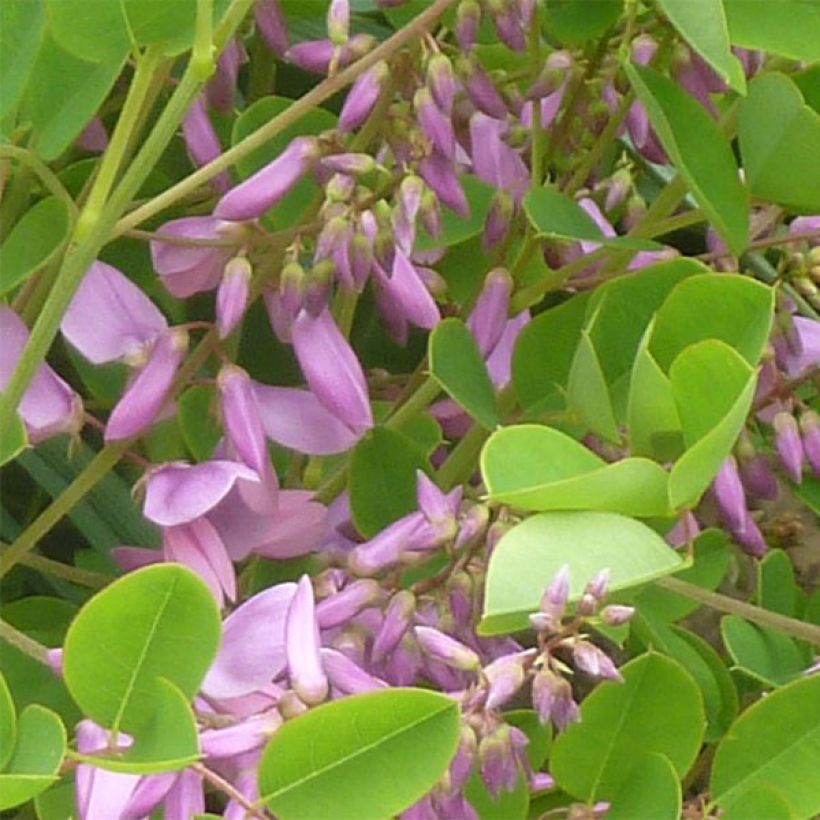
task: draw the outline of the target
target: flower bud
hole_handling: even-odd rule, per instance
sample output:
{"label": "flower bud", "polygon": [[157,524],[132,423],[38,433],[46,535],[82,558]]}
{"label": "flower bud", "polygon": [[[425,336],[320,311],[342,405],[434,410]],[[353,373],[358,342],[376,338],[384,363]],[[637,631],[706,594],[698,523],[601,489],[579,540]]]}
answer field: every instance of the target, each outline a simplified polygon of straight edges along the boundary
{"label": "flower bud", "polygon": [[573,645],[573,659],[578,668],[592,676],[614,680],[622,681],[622,678],[616,666],[606,653],[590,642],[580,640]]}
{"label": "flower bud", "polygon": [[456,86],[452,63],[446,55],[439,53],[432,56],[428,62],[426,74],[426,82],[438,107],[447,115],[451,115]]}
{"label": "flower bud", "polygon": [[514,211],[514,202],[512,197],[507,191],[499,190],[494,196],[486,217],[482,242],[483,250],[489,250],[499,242],[507,233],[510,227]]}
{"label": "flower bud", "polygon": [[393,595],[385,611],[384,620],[381,627],[374,640],[372,652],[373,661],[379,661],[391,652],[399,643],[409,627],[416,604],[415,596],[408,590],[400,590]]}
{"label": "flower bud", "polygon": [[777,479],[766,455],[753,452],[751,456],[739,461],[739,472],[745,490],[754,498],[765,500],[773,500],[777,497],[779,489]]}
{"label": "flower bud", "polygon": [[498,799],[502,790],[512,791],[518,782],[519,771],[510,740],[510,726],[502,724],[491,733],[485,736],[479,744],[478,755],[481,776],[488,790],[494,799]]}
{"label": "flower bud", "polygon": [[469,217],[470,209],[466,196],[453,167],[453,163],[443,156],[437,153],[433,153],[420,162],[419,170],[424,180],[435,193],[440,201],[464,218]]}
{"label": "flower bud", "polygon": [[341,174],[357,176],[369,173],[375,168],[376,162],[374,158],[367,154],[359,153],[343,153],[324,157],[320,164],[327,169]]}
{"label": "flower bud", "polygon": [[496,268],[487,275],[482,290],[468,319],[467,324],[475,339],[480,352],[485,358],[495,348],[506,326],[513,284],[512,277],[505,268]]}
{"label": "flower bud", "polygon": [[339,131],[348,132],[354,130],[362,125],[370,114],[378,99],[381,89],[389,74],[389,70],[386,62],[380,61],[367,71],[360,75],[354,83],[349,92],[341,111],[339,119]]}
{"label": "flower bud", "polygon": [[453,668],[465,671],[477,671],[481,665],[478,655],[471,649],[455,639],[432,627],[416,626],[414,632],[421,649],[430,657]]}
{"label": "flower bud", "polygon": [[461,0],[456,11],[455,34],[461,50],[468,53],[475,45],[481,20],[481,8],[477,0]]}
{"label": "flower bud", "polygon": [[292,688],[301,700],[312,706],[324,700],[328,691],[328,681],[323,668],[320,650],[320,637],[314,602],[313,591],[310,579],[307,575],[303,575],[288,609],[285,628],[285,649]]}
{"label": "flower bud", "polygon": [[350,11],[349,0],[331,0],[327,14],[327,30],[330,41],[336,45],[342,45],[347,42],[349,34]]}
{"label": "flower bud", "polygon": [[421,200],[420,213],[421,221],[426,231],[434,238],[439,239],[442,234],[441,212],[438,198],[434,192],[426,186]]}
{"label": "flower bud", "polygon": [[797,422],[792,414],[786,412],[778,412],[774,418],[773,423],[775,434],[775,446],[781,461],[786,471],[795,483],[801,484],[804,453]]}
{"label": "flower bud", "polygon": [[450,118],[438,108],[429,89],[421,86],[415,93],[413,103],[418,121],[425,136],[440,153],[449,160],[453,160],[455,156],[455,136]]}
{"label": "flower bud", "polygon": [[477,60],[469,58],[462,58],[458,64],[458,69],[464,80],[466,90],[474,105],[485,114],[495,119],[504,120],[508,113],[507,105],[490,78],[486,73]]}
{"label": "flower bud", "polygon": [[255,19],[257,27],[270,48],[277,57],[282,58],[288,48],[288,42],[287,25],[278,0],[257,0],[255,7]]}
{"label": "flower bud", "polygon": [[226,266],[224,275],[217,292],[216,309],[219,337],[224,340],[233,330],[242,319],[248,306],[252,269],[246,257],[235,257],[229,261]]}
{"label": "flower bud", "polygon": [[319,602],[316,608],[317,621],[321,629],[327,629],[338,626],[349,621],[362,609],[375,603],[381,596],[381,588],[377,582],[369,579],[363,579],[354,581],[346,586],[342,590]]}
{"label": "flower bud", "polygon": [[525,663],[533,657],[536,650],[532,649],[498,658],[484,668],[483,672],[489,684],[487,698],[485,705],[487,709],[498,709],[508,702],[518,691],[524,683],[525,677]]}
{"label": "flower bud", "polygon": [[635,612],[635,608],[630,606],[613,604],[607,606],[601,611],[600,615],[602,622],[609,626],[617,627],[626,623],[631,619]]}
{"label": "flower bud", "polygon": [[815,475],[820,477],[820,415],[816,412],[812,410],[808,410],[801,415],[800,422],[800,428],[802,435],[802,442],[804,451],[807,459]]}

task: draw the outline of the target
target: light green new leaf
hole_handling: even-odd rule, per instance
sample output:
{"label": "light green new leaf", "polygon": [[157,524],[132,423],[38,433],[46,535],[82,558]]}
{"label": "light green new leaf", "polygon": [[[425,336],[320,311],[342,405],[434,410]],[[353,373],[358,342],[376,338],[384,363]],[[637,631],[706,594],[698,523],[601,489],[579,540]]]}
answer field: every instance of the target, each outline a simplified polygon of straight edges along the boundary
{"label": "light green new leaf", "polygon": [[723,0],[729,26],[730,38],[733,44],[749,49],[769,52],[798,60],[813,61],[820,60],[820,6],[813,0]]}
{"label": "light green new leaf", "polygon": [[772,288],[747,277],[731,274],[706,274],[689,277],[675,287],[658,311],[649,349],[663,370],[667,372],[675,358],[688,346],[707,339],[719,339],[735,349],[751,366],[757,366],[770,336],[775,294]]}
{"label": "light green new leaf", "polygon": [[22,216],[0,247],[0,295],[6,294],[22,283],[31,275],[48,263],[62,247],[68,236],[71,221],[68,206],[63,200],[56,197],[47,197],[36,204]]}
{"label": "light green new leaf", "polygon": [[221,636],[221,621],[213,596],[197,575],[180,564],[164,563],[146,567],[120,578],[84,605],[69,629],[64,646],[64,677],[70,692],[85,714],[105,727],[138,735],[154,718],[156,707],[156,679],[162,677],[176,685],[187,699],[193,698],[216,654]]}
{"label": "light green new leaf", "polygon": [[532,409],[539,405],[551,403],[563,408],[564,400],[562,392],[566,385],[581,330],[585,322],[586,308],[589,298],[587,294],[579,294],[558,306],[545,310],[524,327],[517,338],[512,357],[512,370],[513,382],[519,402],[525,409]]}
{"label": "light green new leaf", "polygon": [[153,711],[147,723],[141,728],[132,745],[125,753],[117,756],[91,755],[74,756],[100,768],[118,772],[137,774],[148,774],[180,770],[194,762],[200,755],[198,728],[188,698],[173,684],[160,676],[151,685]]}
{"label": "light green new leaf", "polygon": [[638,516],[653,516],[667,513],[667,474],[657,463],[641,458],[631,458],[612,463],[606,462],[574,439],[559,431],[542,425],[516,425],[495,432],[484,446],[481,457],[482,475],[491,499],[520,508],[539,511],[593,509]]}
{"label": "light green new leaf", "polygon": [[528,614],[538,611],[542,594],[564,564],[568,565],[570,574],[570,601],[580,597],[586,584],[599,572],[607,567],[610,571],[610,589],[615,590],[638,585],[673,572],[681,566],[681,558],[658,534],[638,521],[610,512],[547,512],[532,516],[508,531],[499,542],[491,557],[487,577],[484,610],[479,632],[483,635],[503,634],[529,628]]}
{"label": "light green new leaf", "polygon": [[0,771],[4,768],[11,756],[16,745],[17,733],[17,718],[15,705],[4,675],[0,671]]}
{"label": "light green new leaf", "polygon": [[581,704],[582,721],[572,725],[555,740],[550,761],[550,770],[559,786],[582,801],[611,800],[623,789],[636,765],[642,761],[648,752],[667,756],[679,779],[685,775],[697,756],[704,735],[705,719],[700,693],[694,681],[676,661],[656,653],[647,653],[622,666],[623,683],[603,682]]}
{"label": "light green new leaf", "polygon": [[428,353],[431,373],[449,395],[474,418],[490,431],[500,424],[494,389],[485,363],[471,332],[464,322],[457,318],[449,318],[439,323],[429,336]]}
{"label": "light green new leaf", "polygon": [[0,5],[0,52],[3,56],[2,67],[0,74],[0,122],[14,111],[26,86],[29,74],[34,64],[45,29],[45,8],[43,0],[4,0]]}
{"label": "light green new leaf", "polygon": [[730,145],[715,122],[701,105],[676,83],[650,68],[630,64],[626,66],[626,72],[638,97],[646,108],[651,123],[658,135],[664,148],[700,206],[734,254],[740,254],[748,245],[748,196],[739,178],[737,166]]}
{"label": "light green new leaf", "polygon": [[605,236],[601,229],[588,213],[570,197],[554,188],[546,186],[532,189],[523,199],[523,206],[528,219],[539,235],[561,240],[570,241],[582,240],[630,250],[659,250],[662,246],[653,241],[628,236],[610,237]]}
{"label": "light green new leaf", "polygon": [[638,759],[632,772],[610,802],[610,807],[606,814],[607,820],[679,820],[682,800],[680,779],[668,757],[655,752],[648,752]]}
{"label": "light green new leaf", "polygon": [[810,659],[793,639],[778,631],[749,622],[737,616],[727,615],[721,619],[721,634],[723,642],[737,669],[766,687],[778,687],[798,677],[810,663]]}
{"label": "light green new leaf", "polygon": [[577,414],[585,425],[593,432],[615,444],[619,444],[620,438],[611,399],[604,374],[588,332],[582,332],[570,369],[567,388],[567,399],[569,408]]}
{"label": "light green new leaf", "polygon": [[804,103],[800,90],[791,79],[782,74],[772,73],[758,76],[750,85],[749,96],[742,104],[739,117],[739,137],[746,178],[752,192],[763,199],[805,212],[814,213],[820,210],[820,162],[816,161],[820,153],[820,115]]}
{"label": "light green new leaf", "polygon": [[750,818],[764,818],[768,820],[793,820],[795,814],[785,794],[778,788],[772,785],[761,785],[751,787],[747,790],[725,810],[721,816],[721,820],[750,820]]}
{"label": "light green new leaf", "polygon": [[743,95],[746,90],[745,76],[740,62],[731,51],[727,21],[722,0],[699,0],[695,3],[690,0],[657,0],[665,15],[679,33],[688,43],[730,86]]}
{"label": "light green new leaf", "polygon": [[817,774],[820,769],[820,676],[812,675],[800,679],[771,693],[751,706],[739,717],[718,747],[711,772],[710,793],[720,806],[729,809],[752,789],[769,785],[782,792],[792,809],[795,820],[814,817],[820,812],[820,791],[817,787]]}
{"label": "light green new leaf", "polygon": [[431,789],[446,770],[457,748],[460,732],[460,719],[457,703],[444,695],[427,690],[391,688],[330,702],[285,723],[271,739],[262,755],[259,771],[259,787],[263,802],[280,818],[333,817],[340,820],[396,816]]}
{"label": "light green new leaf", "polygon": [[44,707],[32,704],[20,712],[17,728],[17,742],[7,768],[0,776],[0,812],[25,803],[57,781],[66,748],[66,731],[58,716]]}

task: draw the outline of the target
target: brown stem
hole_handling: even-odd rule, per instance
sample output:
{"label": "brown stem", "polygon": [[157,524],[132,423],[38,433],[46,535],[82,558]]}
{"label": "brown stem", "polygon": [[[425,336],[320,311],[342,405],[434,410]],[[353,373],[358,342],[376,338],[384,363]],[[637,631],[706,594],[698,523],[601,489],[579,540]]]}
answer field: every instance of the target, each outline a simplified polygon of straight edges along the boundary
{"label": "brown stem", "polygon": [[259,818],[259,820],[269,820],[270,816],[267,812],[258,808],[246,797],[227,780],[201,763],[193,763],[190,768],[199,774],[216,789],[222,792],[242,806],[250,817]]}

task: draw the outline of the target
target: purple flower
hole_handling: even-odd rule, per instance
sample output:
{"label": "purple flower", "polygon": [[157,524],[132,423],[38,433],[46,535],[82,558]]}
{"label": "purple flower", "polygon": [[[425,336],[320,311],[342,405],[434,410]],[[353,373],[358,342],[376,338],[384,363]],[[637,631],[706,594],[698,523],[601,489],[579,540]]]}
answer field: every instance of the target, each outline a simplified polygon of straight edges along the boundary
{"label": "purple flower", "polygon": [[440,201],[464,218],[470,217],[470,208],[463,189],[459,181],[452,162],[440,154],[433,152],[420,163],[419,170],[421,175]]}
{"label": "purple flower", "polygon": [[303,575],[298,583],[297,588],[288,610],[285,627],[285,647],[291,686],[299,697],[306,703],[311,705],[319,703],[327,696],[329,684],[321,662],[319,629],[314,604],[313,590],[310,579],[307,575]]}
{"label": "purple flower", "polygon": [[489,683],[487,698],[485,708],[496,710],[503,706],[518,692],[525,680],[525,672],[524,665],[534,657],[536,649],[524,650],[526,651],[501,656],[484,668],[483,673]]}
{"label": "purple flower", "polygon": [[278,157],[231,190],[220,199],[214,211],[214,217],[231,221],[239,221],[258,218],[279,202],[308,171],[319,156],[319,148],[317,138],[302,136],[294,138]]}
{"label": "purple flower", "polygon": [[[54,435],[64,433],[77,434],[81,428],[83,421],[83,408],[81,400],[66,382],[55,373],[50,366],[44,363],[39,368],[24,394],[19,409],[30,442],[36,443]],[[11,308],[0,304],[0,392],[4,389],[13,374],[29,336],[28,330],[23,322]]]}
{"label": "purple flower", "polygon": [[482,289],[467,322],[482,355],[486,357],[496,346],[506,326],[513,283],[512,277],[505,268],[496,268],[487,275]]}
{"label": "purple flower", "polygon": [[230,335],[242,319],[247,309],[249,301],[252,270],[246,257],[235,257],[228,262],[217,292],[216,305],[217,324],[220,338],[225,339]]}
{"label": "purple flower", "polygon": [[285,54],[285,58],[303,70],[318,74],[327,74],[334,62],[339,67],[344,67],[358,59],[369,51],[374,43],[374,39],[371,35],[363,34],[356,34],[341,46],[337,46],[329,39],[305,41],[291,47]]}
{"label": "purple flower", "polygon": [[349,34],[350,12],[349,0],[331,0],[327,13],[327,30],[329,39],[336,45],[343,45],[348,39]]}
{"label": "purple flower", "polygon": [[456,38],[462,51],[469,52],[475,45],[481,20],[481,8],[477,0],[462,0],[457,7],[455,29]]}
{"label": "purple flower", "polygon": [[629,622],[635,613],[635,607],[613,604],[607,606],[600,612],[601,621],[609,626],[620,626]]}
{"label": "purple flower", "polygon": [[[180,245],[155,239],[150,242],[151,255],[154,267],[168,291],[177,298],[184,299],[196,293],[211,290],[221,281],[226,264],[235,254],[237,248],[229,246],[210,246]],[[235,238],[237,246],[242,244],[243,227],[208,216],[193,216],[171,221],[161,226],[159,235],[191,240],[221,240]]]}
{"label": "purple flower", "polygon": [[802,442],[805,455],[815,475],[820,477],[820,417],[816,411],[808,410],[801,415],[800,422],[800,428],[802,435]]}
{"label": "purple flower", "polygon": [[471,152],[474,173],[480,178],[497,187],[507,191],[517,200],[521,199],[529,187],[530,181],[529,171],[520,156],[503,141],[502,136],[508,130],[505,123],[477,111],[470,119],[470,130]]}
{"label": "purple flower", "polygon": [[774,418],[773,423],[775,434],[775,444],[778,455],[786,471],[795,483],[801,483],[804,457],[804,453],[797,422],[792,414],[787,412],[779,412]]}
{"label": "purple flower", "polygon": [[[218,157],[222,152],[218,136],[207,114],[204,98],[200,95],[193,102],[183,122],[183,135],[189,155],[194,165],[198,167],[204,166]],[[230,186],[230,178],[227,172],[223,171],[213,179],[213,183],[218,190],[224,193]]]}
{"label": "purple flower", "polygon": [[414,631],[415,637],[424,653],[432,659],[455,669],[466,671],[477,671],[481,665],[478,655],[471,649],[459,641],[433,627],[423,626],[415,626]]}
{"label": "purple flower", "polygon": [[374,426],[365,377],[356,355],[336,325],[328,309],[315,318],[303,310],[293,322],[292,335],[294,351],[310,388],[322,405],[352,430],[361,432]]}
{"label": "purple flower", "polygon": [[416,602],[414,594],[408,590],[400,590],[392,596],[386,609],[383,622],[378,632],[375,636],[372,651],[373,660],[378,662],[395,649],[408,630],[415,608]]}
{"label": "purple flower", "polygon": [[514,213],[514,202],[511,196],[506,191],[500,190],[494,196],[486,217],[482,241],[482,248],[486,251],[494,247],[509,231]]}
{"label": "purple flower", "polygon": [[777,497],[779,489],[776,477],[767,457],[761,453],[755,453],[749,458],[742,458],[739,463],[739,469],[744,488],[753,497],[765,500],[773,500]]}
{"label": "purple flower", "polygon": [[205,93],[209,105],[224,115],[228,115],[232,112],[236,91],[238,74],[241,65],[248,61],[248,57],[241,40],[235,39],[228,43],[221,53],[217,64],[215,73],[206,86]]}
{"label": "purple flower", "polygon": [[530,620],[535,629],[539,631],[556,631],[559,627],[567,605],[570,587],[569,566],[564,563],[549,585],[541,599],[539,612],[530,616]]}
{"label": "purple flower", "polygon": [[439,309],[429,290],[425,286],[413,264],[403,251],[397,248],[395,253],[391,275],[386,277],[378,264],[375,270],[384,289],[388,291],[392,303],[405,319],[412,324],[429,330],[437,325],[441,317]]}
{"label": "purple flower", "polygon": [[578,668],[590,675],[611,680],[619,681],[623,680],[617,668],[608,655],[592,643],[585,641],[577,641],[573,647],[573,658]]}
{"label": "purple flower", "polygon": [[423,133],[438,152],[451,161],[455,158],[455,136],[452,124],[449,116],[442,112],[434,100],[431,91],[423,86],[416,91],[413,101],[415,112]]}
{"label": "purple flower", "polygon": [[533,679],[532,688],[533,706],[543,724],[552,721],[559,731],[565,729],[569,724],[580,720],[580,712],[577,705],[573,699],[571,686],[567,681],[548,669],[543,669],[537,673]]}
{"label": "purple flower", "polygon": [[510,740],[510,729],[506,724],[502,724],[479,742],[478,753],[479,765],[482,779],[493,798],[497,799],[503,790],[511,791],[515,788],[519,775],[519,771]]}
{"label": "purple flower", "polygon": [[342,695],[357,694],[383,688],[388,684],[363,670],[356,662],[340,651],[330,648],[320,648],[320,654],[323,667],[334,690]]}
{"label": "purple flower", "polygon": [[508,114],[508,107],[490,78],[475,58],[463,58],[459,63],[459,70],[464,79],[466,90],[470,98],[477,109],[490,117],[500,120],[504,120]]}
{"label": "purple flower", "polygon": [[714,491],[716,503],[721,514],[727,525],[734,530],[742,530],[742,524],[748,517],[745,494],[739,472],[737,462],[733,456],[729,456],[722,465],[714,481]]}
{"label": "purple flower", "polygon": [[456,91],[456,83],[452,63],[446,55],[439,53],[432,56],[427,64],[426,73],[426,83],[438,107],[447,115],[451,114]]}
{"label": "purple flower", "polygon": [[338,126],[340,131],[347,132],[354,130],[363,124],[373,109],[381,92],[382,87],[389,74],[387,62],[380,61],[357,78],[350,90],[341,111]]}
{"label": "purple flower", "polygon": [[91,153],[101,153],[107,148],[109,140],[105,126],[100,117],[93,117],[77,138],[76,143],[77,147],[84,151]]}
{"label": "purple flower", "polygon": [[288,48],[288,40],[287,25],[278,0],[257,0],[254,12],[256,25],[270,48],[277,57],[283,57]]}
{"label": "purple flower", "polygon": [[377,582],[369,579],[360,579],[348,584],[341,590],[320,601],[316,608],[316,615],[318,623],[321,629],[328,629],[342,625],[350,620],[363,609],[372,605],[378,601],[381,596],[381,588]]}
{"label": "purple flower", "polygon": [[526,50],[527,46],[525,33],[517,2],[506,2],[502,1],[491,3],[496,31],[499,37],[511,50],[521,52]]}

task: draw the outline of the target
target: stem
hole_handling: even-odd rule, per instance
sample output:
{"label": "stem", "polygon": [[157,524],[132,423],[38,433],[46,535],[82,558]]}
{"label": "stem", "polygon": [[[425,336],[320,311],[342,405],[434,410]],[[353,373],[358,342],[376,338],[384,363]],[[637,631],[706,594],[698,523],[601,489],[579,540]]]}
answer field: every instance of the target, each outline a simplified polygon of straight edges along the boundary
{"label": "stem", "polygon": [[311,110],[353,82],[358,76],[378,62],[387,58],[435,23],[438,19],[457,0],[437,0],[430,7],[413,19],[409,25],[401,29],[366,55],[337,74],[323,81],[277,116],[218,157],[120,220],[115,227],[115,237],[133,228],[173,204],[179,199],[214,177],[294,123]]}
{"label": "stem", "polygon": [[266,820],[270,817],[264,810],[257,807],[243,794],[224,778],[201,763],[193,763],[190,768],[198,773],[210,784],[243,807],[249,816],[262,820]]}
{"label": "stem", "polygon": [[47,665],[48,648],[21,632],[5,621],[0,618],[0,640],[4,641],[38,662]]}
{"label": "stem", "polygon": [[[51,576],[61,578],[75,584],[93,589],[102,589],[115,580],[115,577],[89,570],[79,568],[35,554],[24,554],[19,558],[18,563],[29,568]],[[0,544],[0,556],[4,555],[10,548],[6,545]]]}
{"label": "stem", "polygon": [[690,598],[718,611],[736,615],[763,626],[772,628],[798,639],[820,646],[820,626],[805,622],[708,590],[673,577],[665,577],[654,582],[670,591]]}
{"label": "stem", "polygon": [[11,145],[0,145],[0,158],[11,158],[28,167],[39,179],[44,186],[51,194],[65,202],[69,210],[72,221],[76,220],[78,211],[76,204],[57,176],[30,150]]}
{"label": "stem", "polygon": [[387,427],[395,429],[401,426],[427,407],[437,398],[441,391],[440,385],[434,377],[428,375],[420,386],[393,414],[385,423]]}

